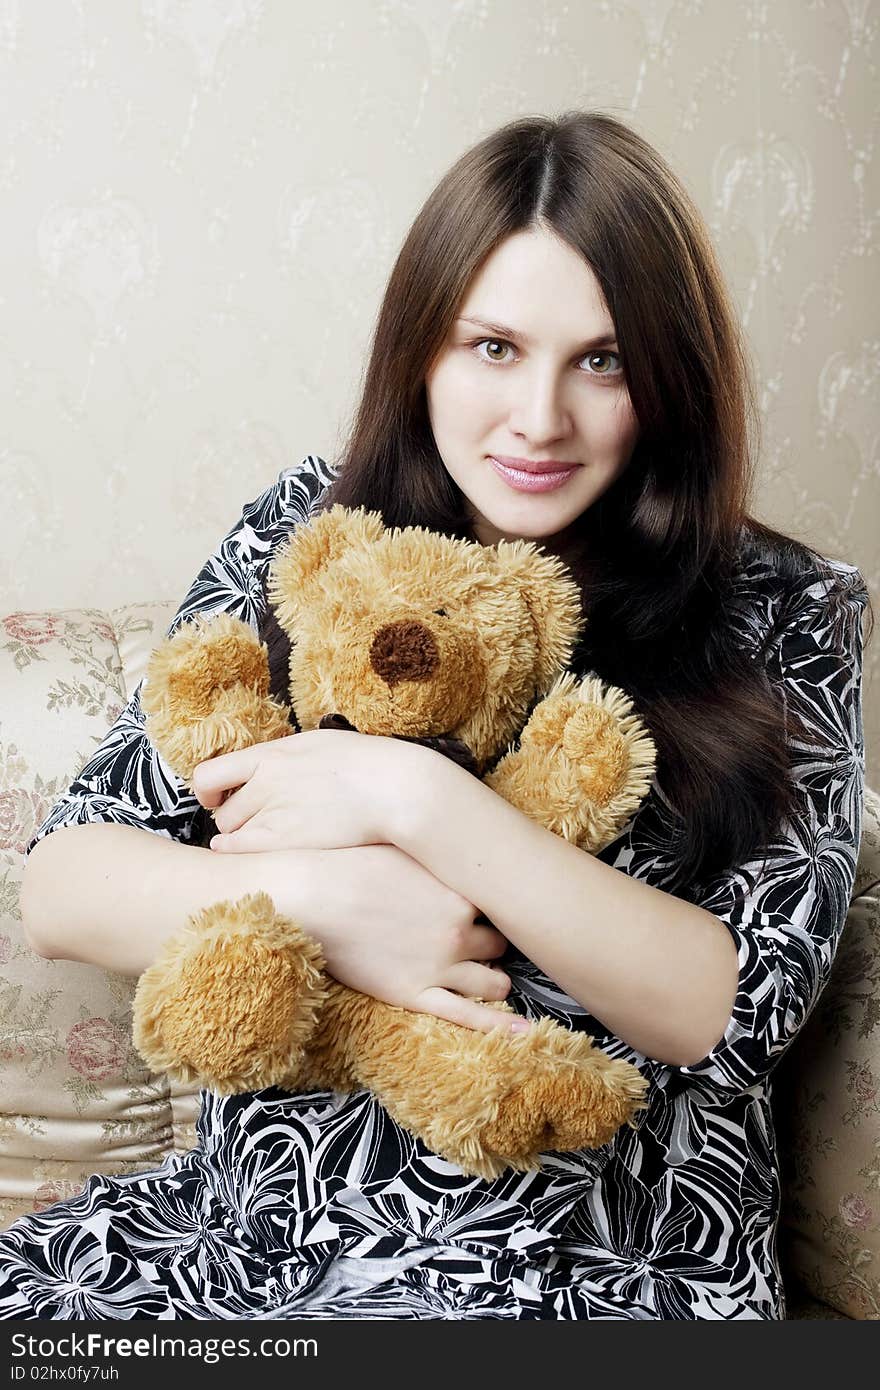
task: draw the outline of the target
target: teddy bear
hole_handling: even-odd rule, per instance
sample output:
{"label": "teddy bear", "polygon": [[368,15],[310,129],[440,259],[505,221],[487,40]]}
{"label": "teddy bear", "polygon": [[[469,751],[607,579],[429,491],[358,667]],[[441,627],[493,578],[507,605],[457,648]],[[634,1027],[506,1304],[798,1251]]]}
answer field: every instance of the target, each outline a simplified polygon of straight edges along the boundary
{"label": "teddy bear", "polygon": [[[229,615],[200,615],[182,625],[150,655],[142,696],[148,735],[165,761],[188,786],[199,762],[239,748],[321,727],[415,739],[450,754],[528,816],[590,853],[612,841],[638,808],[648,790],[655,763],[655,746],[627,696],[591,675],[580,679],[566,669],[583,626],[580,590],[563,561],[522,539],[488,546],[415,527],[386,527],[380,513],[334,505],[295,529],[271,561],[266,594],[289,645],[289,702],[272,695],[266,646],[250,626]],[[138,982],[134,1003],[134,1042],[151,1069],[228,1094],[277,1086],[293,1091],[369,1089],[401,1127],[464,1172],[483,1178],[540,1167],[542,1153],[602,1146],[643,1107],[647,1083],[635,1066],[601,1052],[590,1037],[544,1016],[521,1034],[501,1027],[486,1034],[361,995],[325,974],[320,945],[261,892],[216,903],[192,915]]]}

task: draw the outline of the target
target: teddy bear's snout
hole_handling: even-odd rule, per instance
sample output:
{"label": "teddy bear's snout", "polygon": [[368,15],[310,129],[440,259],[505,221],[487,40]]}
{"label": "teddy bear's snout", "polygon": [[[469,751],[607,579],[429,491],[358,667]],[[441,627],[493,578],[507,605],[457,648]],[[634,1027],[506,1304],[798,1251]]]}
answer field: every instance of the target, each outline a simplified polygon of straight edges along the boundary
{"label": "teddy bear's snout", "polygon": [[433,633],[419,621],[408,619],[385,624],[376,631],[370,649],[370,664],[375,671],[391,688],[403,681],[425,681],[433,676],[440,664],[440,654]]}

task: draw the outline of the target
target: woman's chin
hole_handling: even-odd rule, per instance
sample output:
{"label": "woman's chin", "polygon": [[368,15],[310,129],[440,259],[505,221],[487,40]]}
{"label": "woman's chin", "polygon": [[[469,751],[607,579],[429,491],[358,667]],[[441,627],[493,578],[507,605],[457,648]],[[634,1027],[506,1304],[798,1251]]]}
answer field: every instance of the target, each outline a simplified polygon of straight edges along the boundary
{"label": "woman's chin", "polygon": [[489,514],[482,513],[474,526],[474,533],[483,545],[494,545],[500,540],[512,542],[518,540],[546,543],[559,539],[571,538],[572,527],[585,508],[581,508],[572,515],[571,509],[556,508],[551,515],[548,508],[543,516],[536,516],[534,507],[517,507],[514,511],[495,509]]}

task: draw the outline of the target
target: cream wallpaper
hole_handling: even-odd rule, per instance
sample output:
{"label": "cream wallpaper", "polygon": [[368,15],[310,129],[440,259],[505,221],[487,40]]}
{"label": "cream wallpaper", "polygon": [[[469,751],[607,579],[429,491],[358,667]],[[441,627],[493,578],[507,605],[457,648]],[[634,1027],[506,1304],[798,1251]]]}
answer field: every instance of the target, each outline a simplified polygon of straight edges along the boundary
{"label": "cream wallpaper", "polygon": [[[880,615],[880,435],[877,410],[878,334],[877,0],[583,0],[374,0],[0,0],[0,598],[4,609],[117,604],[180,595],[247,500],[308,451],[333,459],[354,401],[374,314],[400,240],[427,192],[452,160],[478,137],[515,115],[589,105],[625,119],[659,148],[687,183],[709,222],[758,366],[765,437],[756,510],[763,517],[862,568]],[[869,650],[866,708],[870,778],[880,785],[880,636]]]}

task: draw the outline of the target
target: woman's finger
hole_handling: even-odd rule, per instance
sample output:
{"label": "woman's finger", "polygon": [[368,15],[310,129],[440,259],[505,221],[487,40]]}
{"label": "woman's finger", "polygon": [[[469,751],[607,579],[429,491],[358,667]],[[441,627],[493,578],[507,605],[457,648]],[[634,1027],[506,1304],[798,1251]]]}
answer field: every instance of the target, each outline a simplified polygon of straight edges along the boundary
{"label": "woman's finger", "polygon": [[506,938],[493,927],[475,925],[466,932],[462,945],[467,954],[467,959],[476,961],[491,960],[496,960],[503,956],[507,950],[509,944]]}
{"label": "woman's finger", "polygon": [[207,810],[221,804],[228,789],[240,787],[252,777],[258,765],[260,745],[255,745],[212,758],[198,764],[193,772],[191,787],[200,802]]}
{"label": "woman's finger", "polygon": [[447,988],[474,1000],[498,1001],[506,998],[511,986],[510,979],[504,972],[490,966],[474,962],[461,962],[443,973]]}
{"label": "woman's finger", "polygon": [[480,1003],[438,987],[433,987],[423,991],[419,997],[417,1011],[431,1013],[450,1022],[481,1032],[488,1032],[500,1028],[515,1033],[527,1031],[530,1026],[529,1020],[516,1016],[502,1005],[494,1006]]}
{"label": "woman's finger", "polygon": [[209,842],[209,847],[213,852],[230,853],[253,853],[271,851],[285,848],[284,843],[276,832],[256,821],[250,821],[239,830],[226,834],[215,835]]}
{"label": "woman's finger", "polygon": [[230,834],[244,826],[262,807],[261,796],[253,781],[249,781],[229,796],[213,810],[213,817],[217,830],[221,834]]}

